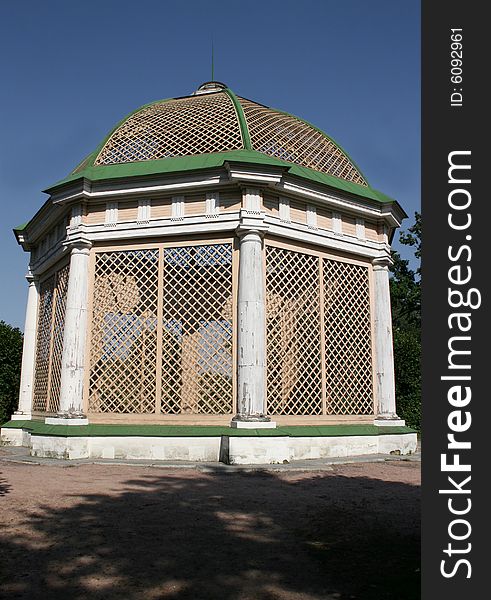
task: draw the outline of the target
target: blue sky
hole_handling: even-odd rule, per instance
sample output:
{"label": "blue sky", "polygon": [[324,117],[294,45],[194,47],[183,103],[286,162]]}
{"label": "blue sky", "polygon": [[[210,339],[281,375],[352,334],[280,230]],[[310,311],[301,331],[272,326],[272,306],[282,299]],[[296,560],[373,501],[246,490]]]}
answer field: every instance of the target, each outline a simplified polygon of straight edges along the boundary
{"label": "blue sky", "polygon": [[161,98],[186,95],[211,78],[211,39],[215,49],[215,78],[228,84],[235,92],[259,102],[298,115],[325,131],[345,148],[374,187],[397,199],[412,218],[402,224],[407,229],[420,205],[420,10],[419,0],[342,0],[296,0],[204,1],[138,0],[35,1],[26,0],[16,3],[3,3],[0,12],[1,109],[0,168],[1,219],[0,224],[0,280],[5,288],[0,295],[0,319],[23,328],[27,286],[24,278],[28,259],[13,237],[12,228],[28,220],[48,197],[40,191],[67,175],[102,139],[119,119],[139,106]]}

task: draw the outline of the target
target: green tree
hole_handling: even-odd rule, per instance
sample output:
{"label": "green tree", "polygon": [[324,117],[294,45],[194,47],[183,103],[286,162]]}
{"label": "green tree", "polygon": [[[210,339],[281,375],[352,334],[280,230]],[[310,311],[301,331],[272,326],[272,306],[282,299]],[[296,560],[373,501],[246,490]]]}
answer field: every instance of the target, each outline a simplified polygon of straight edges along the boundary
{"label": "green tree", "polygon": [[[394,358],[396,382],[396,397],[398,414],[405,419],[408,425],[420,431],[421,427],[421,279],[421,270],[419,265],[415,272],[409,266],[409,261],[402,259],[398,252],[393,251],[392,256],[394,263],[391,269],[391,278],[390,282],[394,344]],[[414,255],[419,262],[421,256],[421,214],[416,212],[414,225],[400,235],[400,243],[415,248]]]}
{"label": "green tree", "polygon": [[0,320],[0,424],[8,420],[17,407],[21,366],[23,338],[22,332],[17,328],[11,326]]}

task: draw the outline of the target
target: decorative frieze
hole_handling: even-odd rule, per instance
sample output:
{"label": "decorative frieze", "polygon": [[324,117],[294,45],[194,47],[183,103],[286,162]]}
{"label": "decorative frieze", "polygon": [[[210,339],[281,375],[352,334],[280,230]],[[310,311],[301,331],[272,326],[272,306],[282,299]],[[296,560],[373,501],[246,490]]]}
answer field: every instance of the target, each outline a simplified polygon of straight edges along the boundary
{"label": "decorative frieze", "polygon": [[140,223],[149,223],[151,216],[151,199],[147,198],[143,198],[138,201],[138,205],[137,222]]}
{"label": "decorative frieze", "polygon": [[171,220],[183,220],[185,212],[184,201],[184,196],[172,196],[171,213]]}
{"label": "decorative frieze", "polygon": [[332,228],[333,232],[338,234],[342,234],[342,218],[340,213],[338,212],[333,212],[332,215]]}
{"label": "decorative frieze", "polygon": [[106,205],[105,216],[105,220],[104,225],[109,227],[113,227],[117,224],[118,220],[118,202],[107,202]]}
{"label": "decorative frieze", "polygon": [[206,213],[205,213],[208,218],[213,217],[218,217],[220,210],[220,205],[219,207],[220,201],[219,192],[211,192],[206,194]]}
{"label": "decorative frieze", "polygon": [[365,223],[363,218],[358,218],[357,217],[355,226],[356,230],[356,237],[359,239],[366,239],[365,228]]}
{"label": "decorative frieze", "polygon": [[71,230],[76,229],[81,225],[82,221],[83,213],[83,209],[81,204],[77,204],[72,207],[71,211],[70,224],[69,226]]}
{"label": "decorative frieze", "polygon": [[307,226],[311,229],[317,229],[317,214],[316,207],[312,205],[307,205],[306,216]]}
{"label": "decorative frieze", "polygon": [[246,188],[244,192],[243,199],[243,206],[247,211],[259,213],[261,212],[261,190],[254,188]]}
{"label": "decorative frieze", "polygon": [[290,200],[285,197],[279,197],[279,217],[281,221],[286,222],[291,222]]}

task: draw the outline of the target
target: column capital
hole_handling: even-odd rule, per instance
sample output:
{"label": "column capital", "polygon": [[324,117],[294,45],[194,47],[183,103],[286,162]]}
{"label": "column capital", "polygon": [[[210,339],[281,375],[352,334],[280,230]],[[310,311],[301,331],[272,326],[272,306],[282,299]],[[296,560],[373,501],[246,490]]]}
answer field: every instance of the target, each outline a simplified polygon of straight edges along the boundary
{"label": "column capital", "polygon": [[391,257],[389,256],[382,256],[384,257],[379,257],[374,259],[372,262],[372,266],[374,271],[387,271],[392,264],[393,266],[393,261]]}
{"label": "column capital", "polygon": [[70,250],[72,254],[88,254],[92,246],[92,242],[84,235],[80,235],[67,240],[63,245]]}
{"label": "column capital", "polygon": [[[239,225],[236,229],[236,233],[241,241],[252,241],[254,235],[254,238],[258,238],[258,242],[263,240],[265,234],[265,230],[260,229],[241,226]],[[250,236],[250,240],[245,240],[246,236]]]}
{"label": "column capital", "polygon": [[242,208],[240,211],[240,221],[238,226],[236,229],[237,235],[240,237],[250,232],[254,232],[263,237],[265,232],[270,228],[265,222],[265,212],[250,210]]}
{"label": "column capital", "polygon": [[29,267],[25,277],[29,285],[35,284],[39,279],[39,276],[34,274],[31,270]]}

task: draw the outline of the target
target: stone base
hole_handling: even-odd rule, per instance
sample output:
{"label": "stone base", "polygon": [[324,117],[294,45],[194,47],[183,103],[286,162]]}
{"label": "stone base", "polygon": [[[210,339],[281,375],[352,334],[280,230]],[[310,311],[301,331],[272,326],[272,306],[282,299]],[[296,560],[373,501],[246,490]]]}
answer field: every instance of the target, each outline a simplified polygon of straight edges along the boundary
{"label": "stone base", "polygon": [[1,428],[0,432],[0,440],[1,444],[12,446],[21,447],[30,447],[31,443],[31,436],[29,432],[21,428],[16,429],[12,428]]}
{"label": "stone base", "polygon": [[23,413],[16,411],[15,413],[11,415],[10,419],[13,421],[20,420],[24,421],[29,420],[31,420],[32,416],[30,413]]}
{"label": "stone base", "polygon": [[46,425],[64,425],[73,426],[88,425],[89,423],[88,418],[76,418],[54,417],[46,417],[44,421]]}
{"label": "stone base", "polygon": [[373,424],[380,427],[389,426],[405,426],[405,420],[397,418],[375,418]]}
{"label": "stone base", "polygon": [[303,437],[248,437],[244,436],[228,438],[228,464],[244,465],[251,464],[279,464],[293,462],[297,460],[331,458],[393,453],[403,455],[415,453],[417,445],[417,436],[415,432],[406,434],[390,434],[375,436]]}
{"label": "stone base", "polygon": [[94,459],[108,459],[147,460],[209,462],[219,462],[220,448],[220,437],[136,437],[75,437],[41,436],[37,435],[31,437],[31,455],[46,458],[77,459],[89,458]]}
{"label": "stone base", "polygon": [[165,435],[158,436],[126,435],[90,435],[52,434],[48,429],[44,431],[27,426],[18,428],[10,426],[1,428],[2,443],[30,448],[31,455],[44,458],[73,459],[101,459],[209,462],[220,462],[239,465],[290,463],[298,460],[349,457],[376,454],[398,454],[403,455],[415,453],[417,445],[417,435],[410,430],[398,432],[374,434],[324,435],[294,436],[286,433],[280,429],[272,435],[262,435],[258,432],[237,431],[228,435],[224,434],[179,436]]}
{"label": "stone base", "polygon": [[240,429],[273,429],[277,427],[276,421],[252,421],[232,420],[230,423],[230,427]]}

